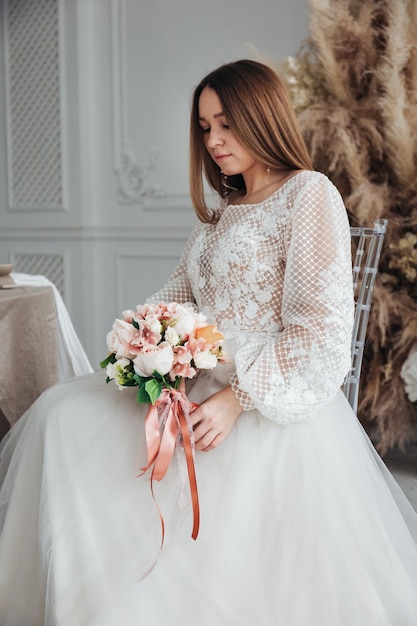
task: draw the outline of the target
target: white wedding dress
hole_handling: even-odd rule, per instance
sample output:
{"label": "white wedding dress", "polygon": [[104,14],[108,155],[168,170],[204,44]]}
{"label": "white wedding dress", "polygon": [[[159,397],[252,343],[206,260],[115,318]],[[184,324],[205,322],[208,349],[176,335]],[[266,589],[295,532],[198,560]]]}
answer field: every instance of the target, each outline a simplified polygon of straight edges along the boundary
{"label": "white wedding dress", "polygon": [[198,403],[230,383],[245,410],[223,443],[216,450],[195,453],[201,520],[197,541],[192,540],[192,507],[180,508],[181,474],[175,458],[163,480],[154,485],[155,497],[165,521],[165,540],[161,551],[161,523],[147,476],[138,477],[139,468],[145,465],[144,417],[148,407],[136,404],[134,387],[119,391],[113,383],[106,385],[104,372],[83,376],[58,385],[45,392],[11,431],[2,445],[1,467],[0,626],[417,626],[417,516],[377,454],[339,388],[350,363],[350,339],[353,315],[349,227],[341,196],[323,174],[301,171],[264,202],[254,205],[220,205],[218,226],[199,224],[191,236],[175,274],[152,301],[194,302],[226,335],[226,347],[234,362],[201,375],[190,385],[189,398]]}

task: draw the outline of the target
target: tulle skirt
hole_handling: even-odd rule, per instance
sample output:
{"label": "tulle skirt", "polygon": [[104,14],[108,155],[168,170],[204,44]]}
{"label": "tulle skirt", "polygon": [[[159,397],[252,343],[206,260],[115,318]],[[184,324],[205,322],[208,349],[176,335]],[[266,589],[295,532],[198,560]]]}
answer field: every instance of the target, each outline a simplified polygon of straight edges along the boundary
{"label": "tulle skirt", "polygon": [[[148,407],[135,403],[135,389],[118,390],[113,384],[106,386],[102,372],[62,383],[45,392],[11,431],[2,445],[1,467],[0,624],[6,626],[233,626],[417,626],[417,516],[374,449],[341,392],[320,413],[288,426],[273,423],[255,411],[243,413],[224,442],[214,450],[195,454],[201,521],[198,539],[192,540],[192,506],[179,506],[182,484],[179,466],[174,458],[164,479],[154,485],[154,496],[165,522],[164,544],[161,551],[161,522],[147,476],[137,477],[146,461],[144,417]],[[202,375],[190,391],[190,400],[200,402],[223,386],[211,375]]]}

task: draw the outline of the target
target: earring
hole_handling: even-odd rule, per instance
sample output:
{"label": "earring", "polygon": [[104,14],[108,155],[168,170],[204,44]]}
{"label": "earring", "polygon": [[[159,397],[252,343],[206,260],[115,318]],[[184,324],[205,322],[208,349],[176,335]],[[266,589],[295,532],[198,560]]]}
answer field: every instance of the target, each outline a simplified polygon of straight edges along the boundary
{"label": "earring", "polygon": [[228,176],[221,171],[223,170],[220,170],[221,180],[221,184],[223,188],[224,193],[226,194],[230,192],[231,191],[236,191],[238,187],[235,187],[228,182]]}
{"label": "earring", "polygon": [[220,170],[221,184],[225,192],[228,188],[228,184],[227,180],[228,178],[226,174],[224,174],[222,170]]}
{"label": "earring", "polygon": [[266,184],[269,185],[270,183],[270,175],[271,173],[270,168],[268,165],[266,169],[267,174],[266,179]]}
{"label": "earring", "polygon": [[221,181],[221,185],[223,189],[224,194],[226,194],[229,192],[229,188],[227,180],[227,175],[222,172],[222,170],[220,170]]}

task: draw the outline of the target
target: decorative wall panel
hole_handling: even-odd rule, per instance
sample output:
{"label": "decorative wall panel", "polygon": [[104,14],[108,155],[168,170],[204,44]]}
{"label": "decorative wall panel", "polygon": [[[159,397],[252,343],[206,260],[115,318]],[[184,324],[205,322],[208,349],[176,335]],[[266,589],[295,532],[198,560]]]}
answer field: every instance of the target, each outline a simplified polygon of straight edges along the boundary
{"label": "decorative wall panel", "polygon": [[117,287],[116,298],[119,316],[122,310],[129,308],[134,309],[137,304],[141,304],[154,293],[163,287],[178,263],[179,253],[175,254],[171,252],[177,245],[179,250],[182,246],[182,242],[175,242],[176,246],[161,241],[153,243],[155,248],[161,252],[157,254],[153,253],[148,249],[142,253],[122,254],[116,253],[115,257],[116,263],[116,283]]}
{"label": "decorative wall panel", "polygon": [[34,275],[43,275],[55,284],[63,299],[65,299],[64,259],[62,255],[54,254],[28,254],[12,253],[11,260],[14,272],[24,273]]}
{"label": "decorative wall panel", "polygon": [[64,209],[62,162],[59,27],[59,0],[5,0],[4,2],[6,105],[8,140],[7,150],[8,174],[9,209]]}

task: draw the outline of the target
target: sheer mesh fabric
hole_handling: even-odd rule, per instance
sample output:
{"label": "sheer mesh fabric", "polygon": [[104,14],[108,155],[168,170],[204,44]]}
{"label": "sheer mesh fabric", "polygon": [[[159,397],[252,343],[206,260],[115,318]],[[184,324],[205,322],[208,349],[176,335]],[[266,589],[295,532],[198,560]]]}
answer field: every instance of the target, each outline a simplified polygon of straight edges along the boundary
{"label": "sheer mesh fabric", "polygon": [[295,175],[265,201],[251,205],[229,205],[223,200],[219,206],[220,218],[216,225],[198,224],[191,235],[177,268],[165,287],[149,300],[154,302],[158,300],[192,302],[224,333],[234,358],[235,370],[230,376],[230,385],[244,410],[258,409],[264,416],[281,423],[297,421],[316,412],[336,394],[349,368],[353,310],[350,234],[346,211],[339,192],[322,173],[304,171]]}

